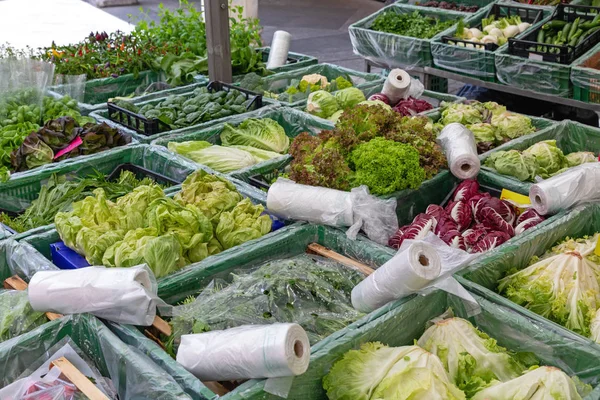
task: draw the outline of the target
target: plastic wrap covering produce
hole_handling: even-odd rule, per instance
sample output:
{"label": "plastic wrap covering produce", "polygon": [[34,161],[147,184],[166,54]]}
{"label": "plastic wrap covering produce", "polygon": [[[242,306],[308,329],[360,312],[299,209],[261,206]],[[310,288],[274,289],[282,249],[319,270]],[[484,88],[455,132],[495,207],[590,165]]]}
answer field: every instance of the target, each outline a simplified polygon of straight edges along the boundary
{"label": "plastic wrap covering produce", "polygon": [[[0,342],[27,332],[49,321],[42,312],[36,312],[29,303],[26,291],[8,290],[0,290]],[[21,243],[11,239],[0,240],[0,279],[4,280],[14,275],[18,275],[27,281],[38,271],[54,271],[59,269],[46,259],[28,243]]]}
{"label": "plastic wrap covering produce", "polygon": [[337,227],[349,227],[348,234],[350,238],[355,238],[359,230],[364,231],[369,238],[380,244],[385,244],[394,232],[397,225],[397,218],[395,212],[397,203],[395,199],[382,200],[370,195],[366,186],[355,188],[348,192],[325,188],[302,185],[286,179],[278,179],[269,189],[267,197],[267,208],[275,214],[287,219],[307,221]]}
{"label": "plastic wrap covering produce", "polygon": [[418,67],[432,66],[432,60],[430,52],[430,41],[445,34],[449,33],[451,27],[455,25],[460,19],[468,17],[470,14],[434,9],[427,9],[407,5],[393,4],[349,26],[349,32],[355,54],[359,55],[375,63],[391,67],[401,67],[409,70]]}
{"label": "plastic wrap covering produce", "polygon": [[[555,63],[544,61],[539,61],[510,54],[509,48],[506,46],[495,52],[495,56],[496,76],[499,82],[510,86],[514,86],[519,88],[564,97],[569,97],[571,90],[570,73],[571,69],[569,65]],[[532,26],[531,31],[535,30],[543,25],[544,20]]]}
{"label": "plastic wrap covering produce", "polygon": [[174,308],[171,322],[173,326],[173,337],[177,342],[181,335],[229,328],[249,324],[265,325],[275,322],[296,322],[306,330],[311,343],[315,343],[360,318],[362,314],[351,307],[350,300],[351,289],[364,278],[361,273],[350,268],[317,256],[299,255],[291,258],[271,260],[253,269],[235,272],[228,278],[229,282],[219,279],[214,281],[195,299]]}
{"label": "plastic wrap covering produce", "polygon": [[600,99],[598,95],[600,91],[598,84],[600,77],[600,68],[599,59],[600,45],[598,45],[573,62],[570,77],[574,87],[574,98],[577,99],[593,103],[599,103]]}
{"label": "plastic wrap covering produce", "polygon": [[258,238],[270,232],[272,223],[269,216],[263,214],[264,206],[252,204],[251,200],[242,196],[231,182],[224,178],[210,174],[203,170],[198,170],[186,178],[179,193],[173,198],[166,196],[161,188],[155,184],[140,186],[114,202],[107,199],[103,189],[96,189],[93,195],[73,205],[73,211],[58,213],[55,218],[56,228],[65,244],[85,256],[90,264],[114,267],[129,267],[146,262],[158,279],[185,266],[250,240]]}
{"label": "plastic wrap covering produce", "polygon": [[[56,213],[62,211],[67,211],[72,203],[91,195],[93,189],[103,186],[109,199],[114,199],[128,193],[135,187],[146,184],[158,178],[154,176],[148,176],[146,172],[124,172],[113,175],[116,170],[123,167],[141,168],[176,182],[182,182],[197,166],[171,154],[163,149],[142,145],[134,145],[114,149],[103,153],[76,160],[71,160],[62,164],[48,164],[24,176],[16,176],[3,185],[3,190],[0,194],[0,208],[3,212],[0,216],[0,222],[14,230],[21,238],[29,234],[47,230],[52,227]],[[160,177],[159,182],[168,191],[174,190],[168,188],[169,183]]]}
{"label": "plastic wrap covering produce", "polygon": [[494,152],[482,155],[483,166],[479,174],[496,186],[522,193],[528,193],[533,183],[558,175],[579,164],[597,162],[600,151],[600,129],[571,121],[564,121],[548,129],[544,129],[531,135],[514,140],[496,148]]}
{"label": "plastic wrap covering produce", "polygon": [[295,376],[304,373],[309,366],[310,346],[306,333],[300,325],[292,323],[281,324],[277,323],[269,325],[248,325],[217,331],[182,336],[176,360],[201,380],[206,381],[218,381]]}
{"label": "plastic wrap covering produce", "polygon": [[66,96],[77,101],[79,103],[85,103],[86,82],[87,78],[85,74],[75,75],[55,74],[53,82],[53,86],[49,88],[49,91],[56,93],[62,96]]}
{"label": "plastic wrap covering produce", "polygon": [[586,203],[596,202],[600,200],[600,189],[597,184],[600,179],[600,163],[594,162],[580,165],[572,168],[559,175],[533,185],[530,190],[530,198],[532,205],[539,213],[543,215],[555,213],[563,209],[568,209],[576,205]]}
{"label": "plastic wrap covering produce", "polygon": [[[600,212],[597,204],[580,206],[538,229],[534,230],[490,257],[474,263],[461,273],[460,281],[468,288],[476,290],[494,301],[514,307],[530,318],[546,321],[550,320],[586,337],[591,337],[592,322],[600,301],[598,256],[594,253],[600,229]],[[588,339],[580,339],[588,344],[592,342]],[[502,296],[494,292],[500,291]]]}
{"label": "plastic wrap covering produce", "polygon": [[[471,383],[475,388],[499,373],[504,379],[514,373],[515,365],[528,367],[533,364],[558,368],[575,381],[579,378],[584,383],[598,388],[598,377],[599,367],[595,359],[600,355],[598,348],[591,347],[560,327],[556,329],[548,323],[526,317],[510,308],[490,301],[474,293],[482,312],[469,319],[461,299],[441,291],[436,291],[426,296],[416,296],[391,303],[383,307],[387,312],[382,316],[352,330],[346,330],[334,340],[321,344],[318,358],[313,357],[306,373],[295,378],[288,399],[292,400],[313,399],[336,399],[345,393],[351,398],[359,398],[370,390],[375,391],[380,380],[387,376],[388,385],[381,386],[382,394],[387,394],[386,390],[395,391],[415,376],[399,368],[390,369],[394,365],[391,352],[382,351],[380,358],[371,352],[361,352],[358,358],[346,358],[347,362],[341,361],[350,350],[354,354],[367,342],[378,342],[388,347],[411,346],[419,339],[425,340],[424,332],[432,326],[430,321],[439,322],[443,318],[451,317],[446,311],[451,308],[457,318],[468,318],[473,324],[473,328],[467,323],[454,335],[443,341],[443,345],[467,354],[454,358],[449,357],[441,363],[452,385],[470,389],[463,383]],[[264,381],[251,381],[241,386],[231,395],[232,399],[272,399],[263,391]],[[461,373],[466,367],[469,372],[455,375],[450,370],[451,365]],[[598,391],[583,398],[587,400],[596,399]],[[422,342],[433,353],[436,342],[428,344]],[[428,384],[429,380],[416,380],[420,384]],[[423,392],[435,396],[435,391],[429,393],[424,387]],[[428,377],[431,370],[422,371]],[[580,386],[588,391],[589,387]]]}
{"label": "plastic wrap covering produce", "polygon": [[[169,376],[145,354],[131,346],[125,344],[97,319],[89,315],[82,314],[55,320],[26,334],[12,340],[0,344],[0,367],[3,372],[0,377],[0,390],[5,390],[10,385],[22,378],[28,377],[39,368],[47,366],[53,355],[60,355],[60,350],[67,344],[72,348],[79,358],[85,361],[84,365],[78,366],[83,371],[92,371],[93,375],[84,374],[95,379],[95,384],[112,398],[128,399],[139,398],[194,399],[205,399],[199,395],[189,396],[174,379]],[[62,353],[72,363],[76,363],[72,352]]]}
{"label": "plastic wrap covering produce", "polygon": [[473,133],[460,123],[450,123],[443,128],[437,139],[438,142],[444,150],[452,174],[460,179],[472,179],[479,173],[480,161],[477,155],[477,147]]}
{"label": "plastic wrap covering produce", "polygon": [[146,265],[127,268],[115,268],[93,267],[72,270],[50,271],[41,271],[35,274],[31,280],[27,291],[31,307],[37,311],[50,311],[62,314],[73,314],[90,313],[98,317],[115,322],[127,324],[146,326],[152,325],[155,316],[157,307],[164,304],[157,296],[157,286],[156,281],[152,273]]}
{"label": "plastic wrap covering produce", "polygon": [[262,77],[256,74],[248,74],[239,82],[240,86],[246,89],[263,95],[263,100],[271,103],[276,102],[286,106],[294,107],[305,106],[311,93],[324,91],[332,94],[339,90],[354,87],[360,89],[372,84],[383,81],[383,77],[378,74],[360,72],[331,64],[323,63],[291,71],[279,73],[266,77]]}

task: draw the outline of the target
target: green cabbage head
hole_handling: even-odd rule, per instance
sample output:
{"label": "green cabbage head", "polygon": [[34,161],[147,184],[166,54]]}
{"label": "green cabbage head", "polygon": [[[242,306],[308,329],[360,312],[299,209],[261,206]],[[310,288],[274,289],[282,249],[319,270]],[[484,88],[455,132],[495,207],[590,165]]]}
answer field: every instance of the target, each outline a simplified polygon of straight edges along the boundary
{"label": "green cabbage head", "polygon": [[543,178],[547,178],[564,167],[568,163],[561,149],[557,147],[556,140],[546,140],[537,143],[522,152],[525,155],[529,155],[534,157],[536,161],[537,167],[536,173]]}
{"label": "green cabbage head", "polygon": [[569,167],[572,167],[591,162],[596,162],[599,160],[593,152],[580,151],[582,152],[574,152],[566,155],[566,160]]}
{"label": "green cabbage head", "polygon": [[495,134],[495,129],[491,124],[487,123],[477,123],[466,126],[473,134],[477,143],[484,142],[489,142],[493,143],[496,141]]}
{"label": "green cabbage head", "polygon": [[322,118],[328,118],[340,109],[335,97],[330,93],[324,90],[320,90],[311,93],[308,98],[307,103],[306,109],[308,113],[315,115]]}
{"label": "green cabbage head", "polygon": [[490,123],[496,127],[496,139],[501,142],[519,137],[535,132],[535,129],[530,118],[526,116],[512,113],[507,111],[492,116]]}
{"label": "green cabbage head", "polygon": [[444,126],[454,122],[463,124],[464,126],[483,122],[483,118],[481,113],[477,107],[473,105],[457,103],[451,103],[442,111],[440,120],[438,122]]}
{"label": "green cabbage head", "polygon": [[361,102],[366,100],[364,93],[359,89],[354,87],[350,87],[335,92],[334,96],[339,106],[342,110],[347,109],[353,107]]}
{"label": "green cabbage head", "polygon": [[485,161],[484,165],[494,169],[500,174],[512,176],[522,181],[533,181],[536,175],[537,167],[536,158],[530,155],[524,154],[516,150],[511,150],[507,151],[500,151],[493,153]]}

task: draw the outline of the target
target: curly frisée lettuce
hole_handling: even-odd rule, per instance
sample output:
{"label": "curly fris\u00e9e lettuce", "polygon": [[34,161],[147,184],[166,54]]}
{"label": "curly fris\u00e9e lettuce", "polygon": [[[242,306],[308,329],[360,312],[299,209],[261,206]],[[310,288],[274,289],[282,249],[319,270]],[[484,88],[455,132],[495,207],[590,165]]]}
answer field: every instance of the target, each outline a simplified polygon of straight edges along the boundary
{"label": "curly fris\u00e9e lettuce", "polygon": [[477,393],[471,400],[512,400],[516,399],[523,400],[552,400],[556,399],[565,400],[580,400],[589,390],[588,385],[581,385],[559,369],[554,367],[544,366],[530,371],[523,375],[510,381],[496,384]]}
{"label": "curly fris\u00e9e lettuce", "polygon": [[346,353],[343,358],[336,363],[324,378],[323,385],[330,400],[376,400],[399,399],[424,400],[433,399],[462,400],[466,398],[464,393],[452,383],[438,357],[417,346],[389,347],[378,342],[364,343],[359,350],[352,350]]}
{"label": "curly fris\u00e9e lettuce", "polygon": [[590,325],[600,304],[600,265],[587,258],[594,252],[594,246],[590,246],[590,239],[586,242],[576,242],[569,238],[566,242],[558,245],[527,268],[511,274],[500,280],[498,290],[512,301],[529,309],[534,312],[584,336],[590,336]]}
{"label": "curly fris\u00e9e lettuce", "polygon": [[450,378],[460,389],[464,390],[467,396],[471,396],[483,387],[487,386],[494,381],[504,382],[519,376],[525,368],[502,347],[498,346],[496,340],[475,328],[469,321],[459,318],[450,318],[435,322],[422,336],[416,344],[438,356],[448,373]]}

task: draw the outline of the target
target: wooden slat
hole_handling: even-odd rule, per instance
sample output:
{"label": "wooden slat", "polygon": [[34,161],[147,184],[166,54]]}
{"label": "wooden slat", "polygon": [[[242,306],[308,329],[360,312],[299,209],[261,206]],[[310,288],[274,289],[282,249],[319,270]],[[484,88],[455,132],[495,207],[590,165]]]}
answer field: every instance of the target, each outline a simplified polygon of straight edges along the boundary
{"label": "wooden slat", "polygon": [[64,357],[60,357],[50,363],[54,366],[60,369],[61,373],[65,376],[85,395],[91,400],[109,400],[109,398],[103,393],[83,374],[72,364]]}
{"label": "wooden slat", "polygon": [[327,258],[331,259],[340,263],[344,265],[352,267],[357,269],[366,275],[371,275],[374,271],[374,269],[364,264],[350,258],[344,256],[317,243],[312,243],[308,245],[308,250],[314,253]]}
{"label": "wooden slat", "polygon": [[[22,291],[27,289],[28,284],[17,275],[14,275],[4,280],[4,285],[3,283],[4,288],[9,289]],[[56,313],[50,312],[46,312],[46,317],[50,320],[54,320],[62,317],[63,315]]]}
{"label": "wooden slat", "polygon": [[171,336],[172,332],[171,326],[164,320],[160,317],[159,316],[155,316],[152,326],[153,327],[159,332],[166,336]]}
{"label": "wooden slat", "polygon": [[230,391],[221,384],[219,382],[213,381],[206,381],[201,383],[205,384],[204,385],[214,393],[220,396],[223,396],[230,392]]}
{"label": "wooden slat", "polygon": [[145,329],[144,332],[145,335],[150,339],[159,345],[162,349],[166,351],[165,344],[148,329]]}

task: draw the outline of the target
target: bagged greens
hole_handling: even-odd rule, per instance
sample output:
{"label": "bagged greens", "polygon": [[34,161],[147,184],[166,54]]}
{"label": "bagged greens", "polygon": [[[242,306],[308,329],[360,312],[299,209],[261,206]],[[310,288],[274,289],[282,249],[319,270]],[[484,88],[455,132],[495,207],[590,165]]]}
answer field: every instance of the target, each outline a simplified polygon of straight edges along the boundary
{"label": "bagged greens", "polygon": [[529,117],[507,111],[505,107],[494,102],[481,103],[477,101],[469,101],[465,103],[450,103],[442,105],[441,117],[434,125],[438,131],[448,124],[455,122],[460,123],[464,125],[473,132],[477,143],[478,153],[482,153],[494,148],[512,139],[532,133],[536,130]]}
{"label": "bagged greens", "polygon": [[292,258],[272,260],[251,270],[242,270],[230,273],[229,283],[220,279],[213,282],[195,299],[176,307],[172,321],[174,335],[170,339],[170,346],[184,334],[199,333],[211,330],[219,330],[249,324],[269,324],[277,322],[294,322],[299,324],[306,330],[312,344],[340,329],[359,318],[361,314],[353,309],[350,303],[350,295],[352,288],[364,278],[359,272],[331,261],[319,257],[303,254]]}
{"label": "bagged greens", "polygon": [[93,190],[93,195],[73,204],[73,211],[58,213],[55,218],[56,229],[66,245],[86,257],[90,264],[111,267],[129,267],[146,262],[157,277],[165,276],[187,265],[249,240],[260,237],[271,230],[271,221],[269,215],[262,215],[264,207],[252,205],[247,199],[243,200],[232,184],[223,178],[215,177],[200,169],[187,178],[180,193],[173,199],[165,196],[161,188],[154,184],[140,186],[113,202],[107,198],[106,192],[101,188]]}
{"label": "bagged greens", "polygon": [[517,150],[499,151],[491,154],[486,160],[484,166],[491,168],[502,174],[512,176],[522,181],[534,181],[536,176],[546,179],[550,177],[561,173],[571,167],[579,165],[583,163],[598,161],[594,153],[588,152],[576,152],[565,156],[560,148],[557,147],[556,140],[547,140],[536,143],[527,149],[521,152]]}
{"label": "bagged greens", "polygon": [[118,179],[114,182],[108,181],[104,174],[97,172],[84,178],[78,178],[72,181],[66,180],[65,176],[52,175],[46,184],[42,186],[38,196],[22,214],[13,219],[4,213],[0,214],[0,222],[8,226],[18,232],[22,232],[52,223],[56,214],[62,211],[68,211],[72,203],[79,201],[92,194],[93,189],[103,188],[109,200],[113,200],[126,194],[138,186],[147,185],[153,182],[149,177],[139,181],[131,171],[122,171]]}
{"label": "bagged greens", "polygon": [[29,331],[43,324],[48,321],[44,313],[40,312],[34,311],[28,301],[28,296],[26,291],[8,290],[4,290],[0,289],[0,342],[4,341]]}

